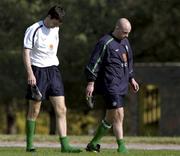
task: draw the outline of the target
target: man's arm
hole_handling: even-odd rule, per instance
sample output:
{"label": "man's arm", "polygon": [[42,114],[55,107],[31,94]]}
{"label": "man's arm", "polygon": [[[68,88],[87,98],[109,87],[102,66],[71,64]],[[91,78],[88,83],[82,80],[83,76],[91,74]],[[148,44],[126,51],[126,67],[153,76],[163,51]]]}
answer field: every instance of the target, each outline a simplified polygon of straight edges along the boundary
{"label": "man's arm", "polygon": [[28,84],[32,86],[35,85],[36,85],[36,79],[33,72],[31,65],[30,56],[30,51],[32,50],[25,48],[24,47],[23,54],[23,60],[27,75],[27,80]]}
{"label": "man's arm", "polygon": [[94,90],[94,83],[96,79],[101,66],[104,53],[103,49],[104,45],[103,43],[99,42],[98,42],[95,47],[93,51],[88,64],[85,69],[85,73],[86,77],[88,84],[87,82],[86,92],[86,96],[92,96],[92,94]]}
{"label": "man's arm", "polygon": [[130,54],[128,62],[129,66],[129,83],[130,83],[132,87],[134,92],[138,92],[139,88],[139,84],[137,82],[134,78],[133,63],[133,53],[129,42],[127,39],[127,46],[129,47],[126,47],[126,51],[127,49],[129,56]]}

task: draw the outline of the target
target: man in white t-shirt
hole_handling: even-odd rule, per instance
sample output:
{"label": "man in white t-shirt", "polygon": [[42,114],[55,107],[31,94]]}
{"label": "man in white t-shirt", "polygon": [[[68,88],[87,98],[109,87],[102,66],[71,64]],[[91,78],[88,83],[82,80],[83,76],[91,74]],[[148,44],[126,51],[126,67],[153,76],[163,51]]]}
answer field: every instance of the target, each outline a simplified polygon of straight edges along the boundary
{"label": "man in white t-shirt", "polygon": [[57,52],[59,40],[59,27],[62,23],[63,18],[65,14],[64,9],[60,6],[53,6],[49,11],[45,19],[35,23],[29,27],[27,29],[25,33],[24,40],[23,60],[27,74],[27,82],[28,84],[26,97],[29,101],[29,107],[26,124],[26,133],[27,137],[26,142],[27,143],[26,148],[26,152],[34,152],[35,148],[33,144],[33,136],[34,138],[36,120],[38,116],[40,110],[41,104],[43,99],[49,99],[53,106],[56,114],[57,131],[59,136],[59,138],[61,145],[61,152],[74,153],[82,152],[77,148],[71,147],[68,142],[67,135],[66,110],[64,93],[64,89],[60,72],[58,68],[59,62],[57,56]]}

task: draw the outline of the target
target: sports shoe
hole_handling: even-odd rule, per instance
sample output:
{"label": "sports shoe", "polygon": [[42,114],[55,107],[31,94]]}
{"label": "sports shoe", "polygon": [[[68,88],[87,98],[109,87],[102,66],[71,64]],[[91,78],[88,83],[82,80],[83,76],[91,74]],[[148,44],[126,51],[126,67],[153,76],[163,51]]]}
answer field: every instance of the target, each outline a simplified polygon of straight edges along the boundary
{"label": "sports shoe", "polygon": [[41,92],[40,92],[38,87],[36,86],[38,85],[33,85],[35,86],[31,86],[32,97],[34,100],[41,101],[42,96]]}
{"label": "sports shoe", "polygon": [[87,96],[86,98],[86,102],[89,107],[89,108],[93,109],[94,107],[95,101],[93,96]]}
{"label": "sports shoe", "polygon": [[96,153],[100,152],[100,145],[99,144],[95,144],[97,145],[95,146],[89,143],[86,148],[86,151],[91,152],[95,152]]}
{"label": "sports shoe", "polygon": [[117,149],[117,152],[124,154],[127,154],[128,152],[128,151],[124,143],[122,144],[121,144],[120,148]]}

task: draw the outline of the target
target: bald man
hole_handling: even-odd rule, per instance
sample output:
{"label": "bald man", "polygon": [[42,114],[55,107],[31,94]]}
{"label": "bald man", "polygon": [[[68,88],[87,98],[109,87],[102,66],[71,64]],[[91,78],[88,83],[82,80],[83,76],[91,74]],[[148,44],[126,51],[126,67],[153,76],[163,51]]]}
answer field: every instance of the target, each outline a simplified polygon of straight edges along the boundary
{"label": "bald man", "polygon": [[97,43],[93,51],[88,64],[85,69],[86,76],[87,80],[86,94],[86,98],[89,99],[96,94],[102,95],[105,102],[106,113],[104,118],[100,124],[97,130],[95,135],[86,148],[87,151],[100,152],[100,147],[99,143],[101,138],[106,134],[112,126],[114,134],[118,145],[117,151],[121,153],[128,153],[123,139],[123,130],[124,108],[124,99],[128,91],[128,87],[130,83],[131,86],[135,93],[139,90],[139,86],[134,78],[133,73],[133,59],[132,50],[130,46],[129,42],[127,38],[131,30],[131,25],[127,18],[120,18],[117,22],[113,31],[107,34],[100,39]]}

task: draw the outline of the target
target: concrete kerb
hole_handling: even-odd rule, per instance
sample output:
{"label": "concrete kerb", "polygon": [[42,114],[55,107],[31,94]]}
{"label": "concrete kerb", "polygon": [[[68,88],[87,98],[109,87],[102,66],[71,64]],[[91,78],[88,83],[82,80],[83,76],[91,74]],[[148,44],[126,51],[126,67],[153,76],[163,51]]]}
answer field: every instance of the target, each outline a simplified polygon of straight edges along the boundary
{"label": "concrete kerb", "polygon": [[[180,145],[172,144],[148,144],[135,143],[131,143],[127,144],[127,146],[128,149],[151,150],[180,150]],[[25,147],[25,142],[6,141],[1,142],[0,140],[0,147]],[[60,148],[60,145],[58,143],[50,142],[35,142],[35,146],[37,147],[41,147],[56,148]],[[115,144],[101,144],[101,148],[104,149],[116,149],[117,147],[117,145]],[[72,144],[72,145],[77,147],[84,148],[86,147],[86,144],[80,144],[76,143],[78,144]]]}

